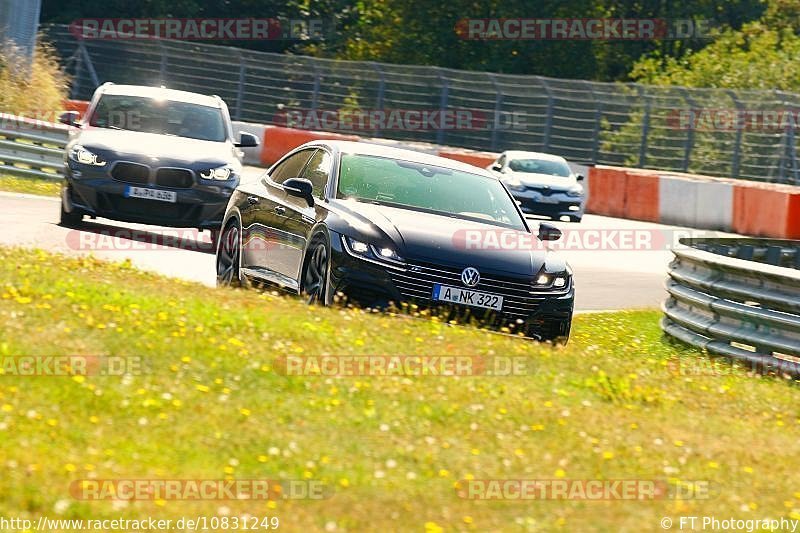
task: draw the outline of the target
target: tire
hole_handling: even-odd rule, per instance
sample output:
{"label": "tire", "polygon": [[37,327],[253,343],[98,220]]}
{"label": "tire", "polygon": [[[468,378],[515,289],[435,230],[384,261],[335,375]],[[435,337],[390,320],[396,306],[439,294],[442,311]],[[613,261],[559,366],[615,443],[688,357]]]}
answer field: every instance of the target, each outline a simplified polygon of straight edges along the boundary
{"label": "tire", "polygon": [[241,242],[241,233],[237,222],[233,219],[220,235],[216,256],[217,282],[217,286],[241,287],[243,284],[241,278],[240,264]]}
{"label": "tire", "polygon": [[66,227],[76,227],[80,225],[83,219],[83,213],[74,208],[72,212],[66,212],[63,200],[62,199],[60,210],[60,220],[59,225]]}
{"label": "tire", "polygon": [[325,306],[330,305],[331,301],[330,294],[330,251],[326,241],[322,236],[317,236],[312,241],[307,253],[303,275],[302,292],[307,298],[308,305],[317,304]]}

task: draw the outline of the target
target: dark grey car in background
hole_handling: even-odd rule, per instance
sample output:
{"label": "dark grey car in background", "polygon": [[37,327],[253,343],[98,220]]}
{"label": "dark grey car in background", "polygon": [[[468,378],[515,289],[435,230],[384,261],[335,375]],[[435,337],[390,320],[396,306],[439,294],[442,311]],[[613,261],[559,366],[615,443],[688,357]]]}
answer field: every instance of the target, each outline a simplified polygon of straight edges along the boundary
{"label": "dark grey car in background", "polygon": [[239,183],[242,166],[240,148],[258,146],[258,138],[243,132],[235,141],[227,106],[220,97],[154,87],[108,84],[98,87],[82,122],[74,111],[61,116],[61,122],[75,127],[65,151],[65,180],[62,188],[61,225],[74,226],[86,215],[130,222],[205,229],[214,229],[220,226],[228,200]]}

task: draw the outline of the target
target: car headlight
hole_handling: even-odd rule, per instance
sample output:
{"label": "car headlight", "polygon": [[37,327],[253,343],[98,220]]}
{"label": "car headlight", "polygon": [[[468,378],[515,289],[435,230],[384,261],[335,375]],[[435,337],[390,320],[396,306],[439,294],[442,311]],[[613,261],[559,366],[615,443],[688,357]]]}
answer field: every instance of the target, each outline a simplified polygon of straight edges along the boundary
{"label": "car headlight", "polygon": [[234,173],[234,169],[226,165],[206,170],[200,172],[200,176],[204,179],[211,180],[225,181],[231,178]]}
{"label": "car headlight", "polygon": [[372,261],[392,263],[402,263],[403,259],[397,253],[393,248],[385,246],[378,246],[366,243],[347,236],[343,236],[343,241],[345,248],[351,255]]}
{"label": "car headlight", "polygon": [[568,285],[569,277],[569,272],[561,272],[563,273],[551,274],[541,274],[536,277],[535,284],[536,288],[563,288]]}
{"label": "car headlight", "polygon": [[583,196],[584,191],[582,187],[578,186],[579,187],[574,187],[567,190],[567,195],[573,197],[578,197]]}
{"label": "car headlight", "polygon": [[70,151],[69,158],[73,161],[85,165],[102,167],[106,165],[106,161],[104,161],[96,154],[80,145],[74,145]]}
{"label": "car headlight", "polygon": [[526,188],[519,180],[515,179],[509,179],[503,181],[510,190],[519,191],[524,191]]}

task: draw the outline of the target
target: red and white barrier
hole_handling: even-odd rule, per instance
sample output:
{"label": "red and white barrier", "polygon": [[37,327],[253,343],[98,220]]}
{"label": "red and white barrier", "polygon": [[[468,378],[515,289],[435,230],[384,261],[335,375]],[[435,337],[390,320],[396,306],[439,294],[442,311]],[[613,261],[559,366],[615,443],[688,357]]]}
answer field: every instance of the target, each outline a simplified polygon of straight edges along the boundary
{"label": "red and white barrier", "polygon": [[591,213],[691,227],[735,232],[747,235],[795,239],[800,238],[800,187],[655,171],[598,166],[591,169],[589,181],[590,197],[586,210]]}

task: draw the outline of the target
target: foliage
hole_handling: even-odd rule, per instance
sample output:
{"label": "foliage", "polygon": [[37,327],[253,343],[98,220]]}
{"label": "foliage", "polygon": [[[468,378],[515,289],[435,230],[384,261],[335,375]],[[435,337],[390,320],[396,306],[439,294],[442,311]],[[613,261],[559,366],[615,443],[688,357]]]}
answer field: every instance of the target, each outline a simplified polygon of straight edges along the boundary
{"label": "foliage", "polygon": [[491,0],[487,2],[456,0],[445,2],[430,0],[328,0],[317,2],[302,0],[279,2],[272,0],[228,0],[224,2],[192,0],[150,0],[146,2],[130,2],[126,0],[44,0],[43,21],[66,23],[84,17],[255,17],[322,18],[327,28],[322,41],[300,41],[236,42],[231,44],[268,51],[295,52],[344,59],[358,59],[407,64],[432,65],[461,69],[599,80],[626,80],[633,63],[644,54],[658,52],[667,57],[680,57],[707,44],[705,39],[645,41],[574,41],[556,40],[482,41],[461,39],[456,32],[456,23],[467,18],[636,18],[712,20],[716,26],[736,28],[761,16],[765,6],[758,0],[735,0],[721,4],[708,0],[687,0],[645,3],[629,0],[542,0],[533,7],[529,0]]}
{"label": "foliage", "polygon": [[68,93],[68,79],[59,65],[57,57],[53,49],[40,39],[32,65],[28,65],[28,59],[21,56],[17,49],[8,43],[0,52],[0,112],[25,114],[31,118],[41,118],[52,121],[54,116],[63,109],[63,105]]}

